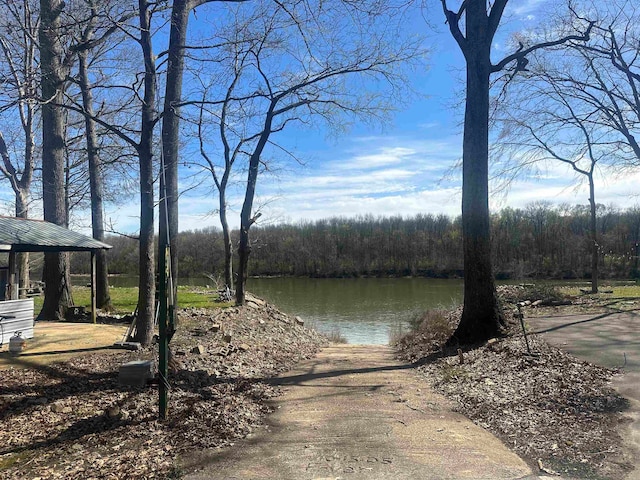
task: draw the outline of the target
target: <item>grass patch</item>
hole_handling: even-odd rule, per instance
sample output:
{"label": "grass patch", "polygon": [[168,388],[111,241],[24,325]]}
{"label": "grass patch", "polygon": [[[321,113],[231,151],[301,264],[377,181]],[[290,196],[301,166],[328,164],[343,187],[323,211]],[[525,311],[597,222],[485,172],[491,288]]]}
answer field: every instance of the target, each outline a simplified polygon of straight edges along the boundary
{"label": "grass patch", "polygon": [[[640,298],[640,285],[616,285],[610,286],[605,284],[599,286],[599,291],[612,291],[613,293],[600,293],[593,295],[604,299],[611,298],[622,298],[635,299]],[[558,287],[558,290],[565,295],[575,296],[584,295],[579,289],[590,288],[586,283],[585,285],[570,285]]]}
{"label": "grass patch", "polygon": [[3,455],[3,458],[0,458],[0,471],[11,468],[17,463],[26,460],[29,456],[33,455],[33,452],[29,450],[25,450],[17,452],[7,455]]}
{"label": "grass patch", "polygon": [[432,309],[415,316],[410,323],[413,332],[428,335],[432,340],[443,344],[449,339],[453,332],[453,329],[449,317],[450,311],[442,309]]}
{"label": "grass patch", "polygon": [[459,321],[463,307],[458,307],[452,310],[442,309],[432,309],[415,316],[410,323],[411,327],[411,331],[402,336],[393,344],[405,360],[415,361],[437,352],[441,352],[447,342],[452,335]]}
{"label": "grass patch", "polygon": [[[218,295],[212,291],[197,289],[190,287],[178,287],[178,303],[180,308],[226,308],[234,305],[234,302],[218,302]],[[136,308],[138,301],[138,287],[110,287],[109,291],[114,311],[114,313],[121,314],[131,314]],[[91,291],[89,287],[81,286],[72,286],[73,303],[78,306],[83,306],[90,310],[91,306]],[[43,304],[44,296],[34,297],[34,307],[36,312],[40,311]]]}
{"label": "grass patch", "polygon": [[[545,283],[538,284],[527,284],[522,288],[506,286],[498,290],[501,292],[501,299],[514,304],[519,302],[528,301],[534,302],[540,300],[546,303],[564,300],[568,294],[560,287]],[[575,291],[578,292],[578,286]]]}
{"label": "grass patch", "polygon": [[327,333],[323,333],[328,339],[331,343],[347,344],[348,340],[342,334],[339,328],[333,326],[332,330]]}
{"label": "grass patch", "polygon": [[444,365],[440,371],[441,375],[441,381],[444,383],[448,383],[453,381],[457,381],[469,377],[469,373],[461,366],[448,365]]}

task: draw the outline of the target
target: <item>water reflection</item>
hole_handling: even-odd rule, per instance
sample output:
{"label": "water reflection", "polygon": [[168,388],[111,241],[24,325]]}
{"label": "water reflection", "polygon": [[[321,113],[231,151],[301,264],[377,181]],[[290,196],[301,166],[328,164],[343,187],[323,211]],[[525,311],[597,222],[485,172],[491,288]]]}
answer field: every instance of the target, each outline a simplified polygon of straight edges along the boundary
{"label": "water reflection", "polygon": [[263,279],[251,279],[248,286],[249,290],[273,303],[286,312],[300,316],[307,321],[313,322],[319,330],[327,332],[337,328],[350,344],[388,344],[390,331],[400,325],[406,326],[413,316],[427,309],[442,306],[448,307],[459,304],[462,300],[463,284],[462,280],[442,280],[419,278],[379,278],[333,279],[267,278]]}
{"label": "water reflection", "polygon": [[[352,344],[388,344],[390,331],[400,325],[405,326],[413,316],[427,309],[441,306],[450,307],[462,302],[463,280],[444,280],[420,278],[368,278],[346,279],[269,278],[261,278],[248,280],[248,290],[265,299],[287,313],[301,316],[307,323],[313,323],[319,331],[330,332],[336,328]],[[109,276],[110,285],[117,287],[136,287],[138,281],[137,277],[127,276]],[[179,282],[183,285],[204,286],[212,281],[206,278],[181,278]],[[88,282],[88,276],[73,276],[73,284],[83,285]]]}

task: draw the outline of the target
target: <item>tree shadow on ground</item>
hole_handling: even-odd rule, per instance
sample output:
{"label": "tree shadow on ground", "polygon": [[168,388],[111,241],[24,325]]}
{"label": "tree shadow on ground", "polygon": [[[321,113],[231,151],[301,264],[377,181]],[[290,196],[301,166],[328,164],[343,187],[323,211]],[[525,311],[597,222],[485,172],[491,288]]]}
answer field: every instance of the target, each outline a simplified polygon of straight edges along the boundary
{"label": "tree shadow on ground", "polygon": [[[67,363],[60,363],[49,365],[43,365],[18,357],[15,362],[22,367],[39,372],[43,376],[36,381],[24,382],[16,380],[13,385],[6,385],[0,386],[0,395],[10,399],[3,404],[0,410],[0,421],[7,421],[12,417],[43,404],[50,404],[69,397],[99,392],[122,391],[139,391],[139,388],[120,385],[118,381],[118,374],[117,370],[97,372],[82,368],[75,367]],[[43,399],[40,404],[37,399]]]}

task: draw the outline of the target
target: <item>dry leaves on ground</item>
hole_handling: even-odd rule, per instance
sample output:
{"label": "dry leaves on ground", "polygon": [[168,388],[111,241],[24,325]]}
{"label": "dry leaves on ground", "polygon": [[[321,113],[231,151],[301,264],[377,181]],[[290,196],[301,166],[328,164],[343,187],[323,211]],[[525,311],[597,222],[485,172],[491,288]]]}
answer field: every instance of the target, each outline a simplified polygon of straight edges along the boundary
{"label": "dry leaves on ground", "polygon": [[[529,336],[532,355],[528,354],[526,345],[521,333],[464,351],[462,364],[457,350],[445,350],[437,339],[441,337],[441,321],[436,335],[425,325],[399,342],[397,346],[400,354],[405,359],[422,363],[419,368],[431,386],[455,401],[456,409],[479,425],[499,436],[507,445],[537,468],[541,465],[549,472],[554,471],[567,477],[620,479],[632,467],[623,456],[622,440],[617,432],[621,423],[627,421],[621,412],[628,408],[628,402],[610,387],[610,379],[615,372],[577,359],[571,355],[551,346],[536,336]],[[447,326],[451,334],[459,320],[461,310],[446,314]]]}
{"label": "dry leaves on ground", "polygon": [[268,400],[279,392],[262,380],[290,368],[295,362],[313,355],[327,341],[314,331],[298,325],[296,321],[256,298],[245,307],[211,311],[193,310],[180,312],[180,326],[171,344],[174,357],[181,366],[171,378],[169,419],[163,422],[158,420],[158,392],[156,387],[135,388],[118,385],[119,366],[131,360],[155,358],[155,349],[138,352],[116,351],[88,354],[66,362],[38,368],[12,369],[0,372],[0,478],[83,479],[97,478],[120,479],[168,478],[179,476],[175,461],[177,455],[194,448],[215,448],[227,446],[258,428],[269,409]]}

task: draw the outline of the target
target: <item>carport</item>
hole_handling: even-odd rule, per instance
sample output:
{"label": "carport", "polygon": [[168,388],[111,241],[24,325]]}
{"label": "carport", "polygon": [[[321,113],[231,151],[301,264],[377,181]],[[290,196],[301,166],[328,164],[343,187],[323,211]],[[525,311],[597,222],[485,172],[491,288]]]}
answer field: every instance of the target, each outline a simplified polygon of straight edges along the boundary
{"label": "carport", "polygon": [[[9,256],[5,298],[11,303],[19,299],[19,281],[16,269],[16,254],[24,252],[91,252],[91,317],[94,324],[96,320],[96,290],[95,286],[96,270],[96,251],[104,249],[110,249],[111,246],[87,236],[46,221],[0,216],[0,252],[8,252]],[[4,315],[11,314],[5,310]]]}

